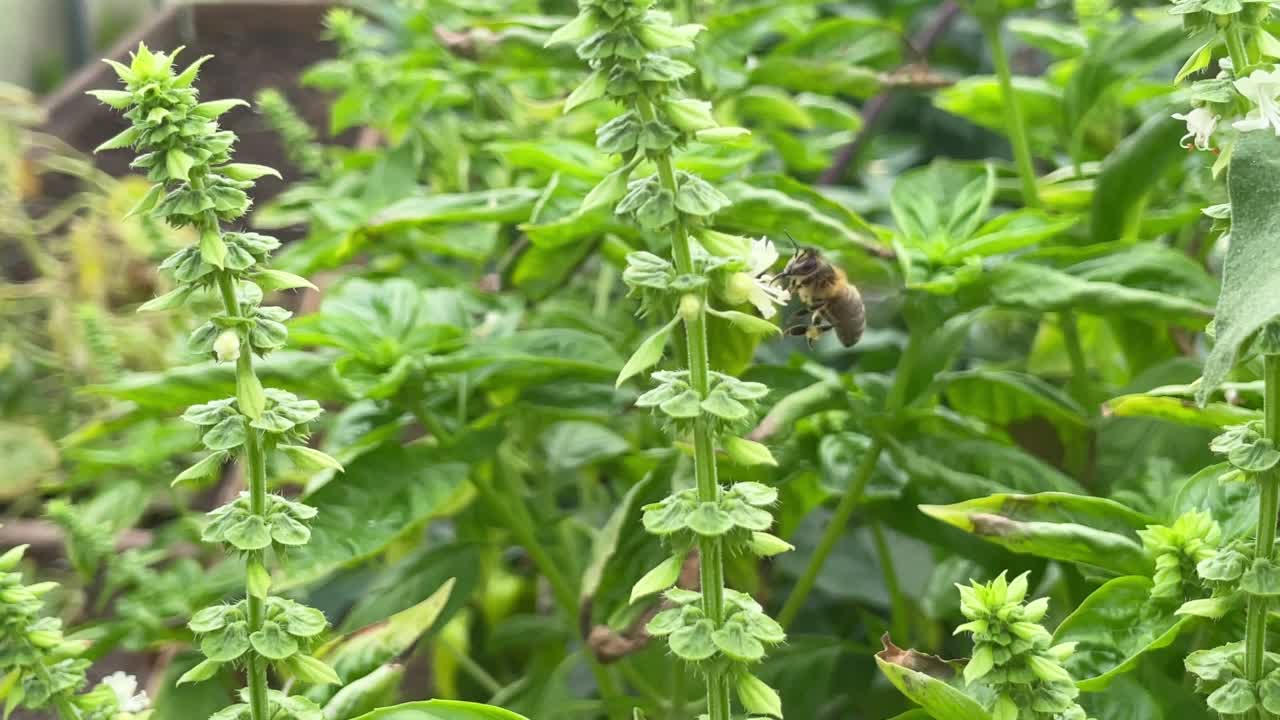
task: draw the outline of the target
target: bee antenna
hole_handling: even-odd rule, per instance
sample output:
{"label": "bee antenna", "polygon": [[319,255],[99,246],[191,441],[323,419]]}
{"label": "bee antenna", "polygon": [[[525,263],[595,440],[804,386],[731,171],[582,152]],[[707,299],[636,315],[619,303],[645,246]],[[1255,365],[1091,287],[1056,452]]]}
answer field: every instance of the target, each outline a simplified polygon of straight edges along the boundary
{"label": "bee antenna", "polygon": [[788,230],[784,229],[784,233],[792,245],[793,247],[794,255],[799,255],[800,249],[797,243],[791,235]]}

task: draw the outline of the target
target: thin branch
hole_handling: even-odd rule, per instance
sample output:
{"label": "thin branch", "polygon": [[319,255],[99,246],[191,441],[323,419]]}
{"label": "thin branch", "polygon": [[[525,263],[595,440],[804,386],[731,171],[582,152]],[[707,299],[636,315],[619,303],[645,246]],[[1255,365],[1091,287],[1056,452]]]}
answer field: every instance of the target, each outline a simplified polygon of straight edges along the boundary
{"label": "thin branch", "polygon": [[[852,163],[875,134],[879,122],[888,109],[891,101],[900,88],[890,87],[869,100],[863,108],[863,126],[856,137],[848,144],[841,148],[832,164],[819,178],[819,184],[826,185],[837,184],[844,175]],[[930,23],[908,42],[912,48],[922,59],[939,40],[959,14],[961,7],[953,0],[947,0]]]}

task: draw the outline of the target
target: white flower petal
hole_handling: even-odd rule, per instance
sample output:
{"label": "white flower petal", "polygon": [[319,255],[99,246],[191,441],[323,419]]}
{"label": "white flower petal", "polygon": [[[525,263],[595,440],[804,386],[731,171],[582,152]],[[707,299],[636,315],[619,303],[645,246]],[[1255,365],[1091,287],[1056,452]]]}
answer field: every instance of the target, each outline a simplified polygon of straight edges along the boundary
{"label": "white flower petal", "polygon": [[116,698],[118,707],[121,712],[136,713],[147,709],[150,703],[146,692],[137,692],[138,683],[137,678],[121,671],[117,671],[105,677],[100,683],[111,689]]}

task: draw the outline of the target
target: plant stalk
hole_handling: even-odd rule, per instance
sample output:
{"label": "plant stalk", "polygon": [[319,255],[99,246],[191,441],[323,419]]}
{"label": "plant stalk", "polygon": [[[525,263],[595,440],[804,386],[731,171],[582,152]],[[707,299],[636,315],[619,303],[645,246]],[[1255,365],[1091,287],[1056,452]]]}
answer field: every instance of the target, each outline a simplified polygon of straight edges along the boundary
{"label": "plant stalk", "polygon": [[[499,515],[502,521],[529,555],[538,571],[547,579],[556,602],[571,627],[579,620],[580,607],[576,594],[568,580],[554,561],[550,553],[537,537],[536,525],[528,513],[518,491],[507,488],[500,489],[493,486],[490,480],[476,477],[472,482],[491,510]],[[600,695],[610,717],[620,717],[620,710],[609,700],[620,697],[621,691],[610,669],[600,664],[588,650],[585,656],[595,678]],[[517,501],[510,502],[513,495]]]}
{"label": "plant stalk", "polygon": [[[837,542],[843,535],[855,509],[860,503],[869,480],[873,474],[885,445],[884,434],[876,434],[855,472],[852,483],[838,504],[821,537],[807,566],[779,613],[778,620],[784,629],[789,627],[799,613],[813,588],[824,564]],[[910,374],[922,341],[919,332],[912,332],[907,345],[899,360],[895,373],[894,383],[886,401],[885,412],[891,423],[905,403]]]}
{"label": "plant stalk", "polygon": [[[697,309],[685,315],[684,319],[690,387],[703,399],[710,393],[710,364],[707,338],[706,295],[705,289],[697,293]],[[716,537],[699,537],[701,587],[703,612],[718,627],[723,623],[724,570],[721,538]],[[700,502],[718,502],[721,491],[717,474],[715,429],[705,414],[698,416],[694,424],[694,457],[697,492]],[[710,720],[730,720],[731,705],[728,685],[722,669],[714,665],[706,671],[708,712]],[[694,270],[689,236],[683,221],[678,214],[672,230],[672,253],[677,272],[690,275]],[[675,195],[679,190],[669,152],[653,157],[662,187]],[[657,114],[648,98],[638,97],[637,103],[639,114],[647,122],[654,122]]]}
{"label": "plant stalk", "polygon": [[1008,133],[1019,175],[1024,206],[1034,208],[1040,206],[1037,184],[1037,177],[1032,158],[1026,127],[1013,85],[1013,78],[1008,55],[1001,32],[1001,19],[997,17],[982,18],[981,24],[991,52],[1002,95],[1003,102],[1008,118]]}
{"label": "plant stalk", "polygon": [[1248,52],[1240,33],[1239,25],[1233,21],[1223,31],[1224,40],[1233,66],[1233,73],[1236,78],[1242,77],[1250,64]]}
{"label": "plant stalk", "polygon": [[[1255,558],[1273,559],[1277,527],[1277,517],[1280,512],[1280,470],[1274,468],[1260,475],[1261,493],[1255,551]],[[1246,632],[1246,676],[1250,683],[1258,683],[1264,675],[1269,597],[1250,594],[1247,609]],[[1266,436],[1274,442],[1280,437],[1280,355],[1266,355],[1264,362],[1265,399],[1264,406]],[[1257,708],[1254,715],[1261,720],[1271,717],[1270,713]]]}
{"label": "plant stalk", "polygon": [[[265,514],[266,494],[266,469],[262,432],[251,428],[247,434],[245,460],[251,511],[260,516]],[[246,670],[249,693],[249,702],[252,720],[267,720],[269,716],[269,706],[267,694],[266,661],[252,651],[247,653]],[[232,275],[221,271],[218,275],[218,286],[226,314],[231,317],[240,317],[240,310]],[[248,630],[251,635],[261,629],[264,619],[264,609],[262,599],[257,597],[246,587],[246,602],[248,613]],[[243,376],[253,375],[252,350],[246,343],[237,362],[244,366],[246,373],[237,372],[237,384]],[[246,560],[246,565],[263,564],[261,553],[253,553]],[[242,396],[238,387],[237,397]]]}

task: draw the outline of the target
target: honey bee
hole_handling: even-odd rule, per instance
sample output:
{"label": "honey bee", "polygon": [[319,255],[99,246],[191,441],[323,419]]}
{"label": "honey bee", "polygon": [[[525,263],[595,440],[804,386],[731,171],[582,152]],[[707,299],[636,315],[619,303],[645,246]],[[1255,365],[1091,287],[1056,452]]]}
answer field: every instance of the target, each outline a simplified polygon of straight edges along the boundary
{"label": "honey bee", "polygon": [[789,336],[804,336],[811,346],[825,332],[834,329],[837,337],[845,347],[852,347],[859,341],[865,331],[865,306],[859,290],[847,280],[845,273],[825,259],[816,248],[797,246],[794,254],[781,273],[774,278],[774,282],[782,282],[806,306],[792,317],[792,321],[808,318],[806,322],[788,327],[783,331]]}

